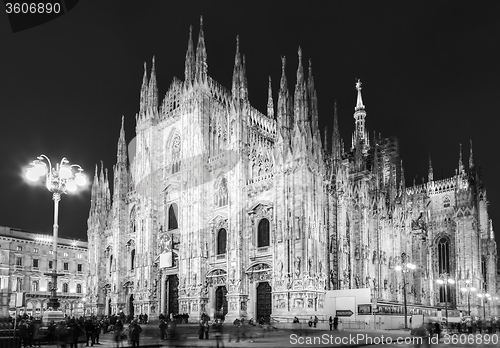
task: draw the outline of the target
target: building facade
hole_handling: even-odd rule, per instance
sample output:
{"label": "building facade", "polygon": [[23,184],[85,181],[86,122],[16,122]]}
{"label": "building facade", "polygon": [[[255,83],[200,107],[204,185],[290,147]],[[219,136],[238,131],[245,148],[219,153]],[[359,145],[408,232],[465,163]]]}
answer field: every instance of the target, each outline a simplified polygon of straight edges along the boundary
{"label": "building facade", "polygon": [[[497,250],[480,169],[475,165],[471,146],[467,170],[457,148],[457,175],[435,181],[430,159],[427,182],[406,186],[398,141],[395,137],[370,136],[365,126],[366,109],[362,99],[361,82],[356,83],[357,99],[354,112],[355,130],[350,148],[346,149],[340,137],[336,110],[332,136],[320,135],[316,93],[310,60],[306,74],[299,47],[295,88],[290,91],[285,72],[286,60],[282,57],[282,73],[277,101],[273,97],[271,79],[266,114],[256,110],[249,102],[244,58],[237,42],[231,90],[227,90],[209,76],[203,29],[201,25],[196,48],[190,31],[185,61],[184,81],[175,78],[162,101],[158,95],[154,58],[150,75],[145,68],[136,123],[136,133],[127,150],[123,121],[118,142],[117,160],[112,175],[96,166],[88,224],[89,262],[88,288],[90,304],[100,315],[123,312],[136,315],[144,312],[154,319],[160,314],[187,314],[195,321],[201,314],[224,315],[229,321],[237,317],[291,319],[295,316],[303,318],[324,313],[325,290],[371,288],[372,304],[402,306],[404,288],[410,307],[467,309],[467,296],[459,290],[467,284],[490,292],[496,291]],[[408,262],[418,266],[405,280],[396,268]],[[453,284],[440,285],[436,282],[445,274],[457,281]],[[481,302],[473,297],[472,312],[479,313]]]}
{"label": "building facade", "polygon": [[[0,318],[15,314],[16,304],[11,295],[18,293],[25,293],[25,306],[18,305],[21,312],[39,318],[47,308],[47,303],[50,297],[51,277],[45,273],[52,272],[53,256],[53,235],[34,233],[7,227],[0,227]],[[57,288],[57,294],[61,305],[60,309],[69,316],[76,316],[83,315],[86,290],[87,260],[87,242],[72,240],[59,237],[57,247],[57,266],[59,274]]]}

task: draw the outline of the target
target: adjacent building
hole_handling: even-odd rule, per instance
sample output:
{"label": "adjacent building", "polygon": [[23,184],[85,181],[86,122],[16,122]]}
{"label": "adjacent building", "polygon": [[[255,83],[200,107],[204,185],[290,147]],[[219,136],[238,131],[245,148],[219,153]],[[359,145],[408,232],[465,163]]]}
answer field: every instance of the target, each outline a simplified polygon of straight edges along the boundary
{"label": "adjacent building", "polygon": [[[492,294],[497,288],[497,249],[480,168],[476,165],[471,142],[467,161],[462,160],[462,148],[457,145],[457,168],[454,177],[435,179],[430,157],[427,180],[407,186],[397,138],[370,132],[365,126],[366,111],[359,80],[353,93],[355,130],[348,148],[340,137],[337,111],[331,116],[334,123],[332,136],[322,135],[318,126],[318,105],[311,62],[304,69],[303,54],[299,47],[295,87],[289,89],[284,56],[276,101],[270,78],[267,112],[256,110],[249,101],[244,57],[240,52],[237,38],[231,90],[226,89],[209,76],[203,29],[201,25],[196,48],[190,30],[185,61],[184,80],[174,79],[164,98],[158,96],[154,57],[150,75],[145,68],[136,123],[136,133],[127,150],[123,121],[118,142],[117,160],[111,176],[106,169],[96,167],[88,223],[89,261],[88,293],[90,306],[99,314],[125,313],[135,315],[146,313],[153,319],[161,313],[173,315],[186,313],[195,321],[204,313],[215,316],[276,319],[286,321],[296,317],[324,316],[325,290],[369,288],[372,302],[383,312],[402,313],[405,293],[410,313],[433,312],[448,306],[451,316],[468,309],[468,297],[461,289],[468,285]],[[482,314],[481,301],[474,295],[470,300],[472,314]],[[396,270],[410,262],[418,267],[406,275]],[[439,279],[453,279],[455,283],[439,284]]]}
{"label": "adjacent building", "polygon": [[[53,271],[53,242],[52,235],[40,233],[34,233],[7,227],[0,227],[0,317],[4,317],[15,313],[15,301],[11,300],[14,293],[25,293],[25,305],[20,307],[20,311],[39,318],[46,309],[50,295],[51,277],[45,274]],[[68,239],[59,237],[57,246],[58,274],[57,294],[61,305],[60,309],[69,316],[78,316],[83,315],[86,290],[86,277],[88,273],[87,252],[87,242]]]}

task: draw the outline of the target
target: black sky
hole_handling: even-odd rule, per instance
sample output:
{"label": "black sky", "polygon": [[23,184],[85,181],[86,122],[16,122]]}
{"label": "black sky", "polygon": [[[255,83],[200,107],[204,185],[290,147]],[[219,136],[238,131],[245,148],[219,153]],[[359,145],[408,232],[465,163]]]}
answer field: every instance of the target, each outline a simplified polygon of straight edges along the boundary
{"label": "black sky", "polygon": [[[338,102],[340,132],[348,148],[355,121],[352,117],[356,99],[355,78],[363,81],[363,97],[367,112],[367,129],[399,138],[407,186],[427,176],[428,157],[431,153],[435,179],[452,176],[458,164],[459,144],[463,144],[464,163],[468,163],[469,139],[473,140],[475,160],[481,164],[490,203],[490,215],[494,222],[500,219],[500,187],[497,176],[500,168],[497,152],[499,138],[498,101],[500,73],[500,39],[499,2],[443,1],[436,2],[378,1],[259,2],[253,1],[201,2],[141,1],[82,1],[73,10],[52,22],[13,34],[4,13],[0,14],[0,137],[2,145],[0,149],[0,225],[32,231],[52,232],[53,208],[50,193],[43,187],[32,187],[23,178],[23,168],[43,152],[56,162],[64,156],[83,167],[92,180],[95,164],[102,160],[110,170],[116,161],[116,146],[123,114],[125,118],[127,142],[135,135],[135,115],[138,111],[144,60],[151,69],[151,58],[155,55],[159,93],[163,97],[174,75],[183,79],[185,54],[190,24],[196,41],[199,28],[199,16],[203,15],[209,74],[229,89],[231,85],[236,35],[240,36],[240,49],[246,56],[250,102],[262,112],[266,112],[268,75],[272,76],[274,96],[276,100],[281,70],[281,56],[286,55],[289,87],[293,93],[297,66],[297,49],[300,44],[305,59],[311,59],[319,103],[320,127],[332,127],[334,99]],[[78,195],[64,196],[60,206],[60,236],[86,240],[87,219],[90,205],[90,189]]]}

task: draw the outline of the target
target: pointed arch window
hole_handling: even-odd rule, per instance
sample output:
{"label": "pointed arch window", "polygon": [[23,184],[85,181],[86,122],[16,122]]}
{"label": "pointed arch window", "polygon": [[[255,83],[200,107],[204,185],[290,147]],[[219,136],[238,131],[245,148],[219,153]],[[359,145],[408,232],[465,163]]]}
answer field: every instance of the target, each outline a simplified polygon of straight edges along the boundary
{"label": "pointed arch window", "polygon": [[176,135],[173,141],[172,148],[172,174],[178,172],[180,169],[181,160],[180,162],[181,155],[181,146],[180,139],[179,135]]}
{"label": "pointed arch window", "polygon": [[135,254],[136,252],[134,248],[131,252],[130,258],[131,262],[130,264],[131,266],[131,270],[134,270],[135,266]]}
{"label": "pointed arch window", "polygon": [[451,201],[449,196],[445,196],[443,200],[443,207],[446,208],[451,206]]}
{"label": "pointed arch window", "polygon": [[228,195],[227,180],[226,178],[222,178],[219,183],[219,184],[216,188],[215,201],[215,205],[219,207],[220,207],[224,206],[228,204]]}
{"label": "pointed arch window", "polygon": [[260,221],[258,225],[257,244],[258,247],[265,247],[270,245],[270,241],[269,220],[265,218],[261,220]]}
{"label": "pointed arch window", "polygon": [[482,255],[481,258],[481,272],[483,284],[483,288],[482,290],[486,292],[487,290],[488,292],[487,285],[487,268],[486,259],[484,255]]}
{"label": "pointed arch window", "polygon": [[[439,274],[450,274],[450,258],[449,260],[450,252],[450,242],[448,238],[442,237],[438,243],[438,270]],[[444,284],[440,285],[439,295],[440,297],[440,302],[450,302],[451,291],[449,283]]]}
{"label": "pointed arch window", "polygon": [[225,229],[223,228],[222,228],[218,231],[217,236],[217,255],[225,254],[226,253],[227,245],[227,233]]}
{"label": "pointed arch window", "polygon": [[172,203],[169,208],[168,213],[168,231],[173,230],[178,228],[178,208],[176,203]]}

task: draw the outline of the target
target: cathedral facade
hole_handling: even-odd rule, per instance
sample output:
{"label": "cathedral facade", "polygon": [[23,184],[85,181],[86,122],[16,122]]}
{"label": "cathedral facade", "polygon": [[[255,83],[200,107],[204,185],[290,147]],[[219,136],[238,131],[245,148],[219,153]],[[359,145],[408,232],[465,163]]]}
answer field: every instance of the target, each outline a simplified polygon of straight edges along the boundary
{"label": "cathedral facade", "polygon": [[[237,42],[231,90],[227,90],[209,76],[203,29],[201,25],[196,48],[190,31],[186,56],[184,80],[174,79],[162,101],[158,96],[154,58],[150,75],[145,68],[136,123],[136,136],[126,147],[123,120],[118,143],[117,160],[111,176],[106,169],[96,167],[88,223],[89,276],[87,286],[89,303],[94,313],[102,315],[122,312],[135,315],[146,313],[150,316],[187,314],[195,321],[204,313],[232,320],[237,317],[286,320],[324,315],[326,290],[370,288],[373,304],[402,306],[404,296],[411,308],[449,308],[467,312],[470,303],[472,314],[481,314],[481,301],[459,290],[463,287],[473,287],[484,292],[496,292],[497,250],[480,169],[474,165],[472,145],[466,170],[460,148],[456,176],[435,181],[430,160],[427,181],[407,188],[397,139],[369,133],[365,126],[366,109],[363,103],[360,82],[356,84],[357,99],[354,112],[355,130],[350,148],[346,149],[340,137],[336,110],[332,136],[320,135],[316,93],[310,60],[305,73],[300,48],[294,90],[289,88],[285,71],[286,60],[282,57],[282,73],[277,101],[273,99],[270,79],[267,114],[256,110],[249,102],[244,58]],[[418,267],[405,274],[395,269],[410,262]],[[439,278],[456,280],[453,284],[438,285]]]}

